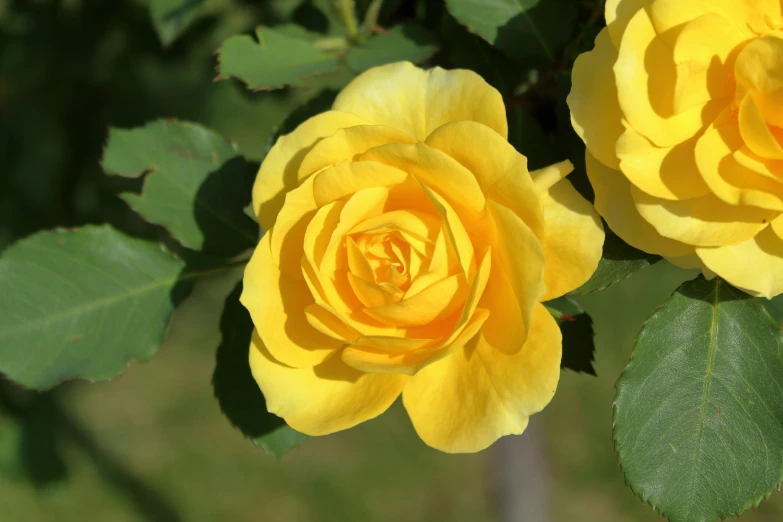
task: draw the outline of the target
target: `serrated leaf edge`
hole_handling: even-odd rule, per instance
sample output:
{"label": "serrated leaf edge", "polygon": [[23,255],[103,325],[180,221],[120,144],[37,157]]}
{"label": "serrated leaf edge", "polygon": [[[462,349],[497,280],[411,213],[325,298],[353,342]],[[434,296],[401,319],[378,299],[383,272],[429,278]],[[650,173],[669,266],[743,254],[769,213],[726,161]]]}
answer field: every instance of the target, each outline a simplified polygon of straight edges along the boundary
{"label": "serrated leaf edge", "polygon": [[[617,405],[617,384],[633,362],[640,335],[647,326],[648,322],[660,314],[670,299],[688,283],[701,276],[697,276],[696,278],[683,282],[643,323],[634,340],[633,347],[628,362],[619,375],[615,385],[615,396],[612,403],[612,445],[625,484],[641,502],[650,507],[652,511],[668,519],[669,515],[658,508],[647,498],[642,495],[629,481],[623,468],[621,455],[617,447],[616,435]],[[769,499],[775,491],[779,491],[783,485],[783,469],[781,469],[781,476],[776,484],[770,491],[754,501],[750,507],[740,513],[730,514],[725,517],[718,517],[722,521],[732,517],[737,517],[749,510],[758,508],[761,504]],[[759,305],[779,329],[783,329],[769,314],[759,300],[755,298],[754,302]],[[733,291],[738,291],[726,281],[723,282]]]}
{"label": "serrated leaf edge", "polygon": [[[300,75],[296,84],[285,82],[263,87],[254,87],[246,80],[234,74],[224,75],[221,70],[223,61],[222,56],[222,50],[226,41],[233,39],[249,39],[256,45],[262,44],[260,34],[260,29],[270,27],[259,25],[254,30],[255,34],[260,36],[254,40],[252,36],[247,34],[233,35],[220,42],[219,46],[214,52],[217,58],[217,64],[215,68],[217,75],[213,80],[215,82],[232,79],[237,81],[246,87],[250,91],[255,93],[272,91],[287,88],[300,88],[306,90],[311,87],[304,80],[316,77],[327,76],[333,76],[339,74],[339,67],[332,71],[316,72]],[[320,51],[326,54],[330,54],[338,59],[338,65],[345,65],[343,61],[343,55],[345,51],[330,52],[326,51]]]}
{"label": "serrated leaf edge", "polygon": [[[156,355],[159,349],[168,339],[171,328],[171,320],[176,308],[166,315],[166,328],[160,343],[154,353],[145,358],[130,357],[126,360],[124,369],[112,376],[106,378],[94,379],[77,376],[62,378],[45,387],[31,386],[16,380],[4,373],[0,373],[0,378],[18,385],[24,388],[42,392],[51,390],[67,382],[81,381],[93,384],[97,382],[110,382],[124,374],[132,365],[148,361]],[[52,229],[40,231],[30,236],[26,236],[15,241],[8,249],[33,235],[44,234],[61,234],[77,232],[87,229],[107,229],[137,241],[145,241],[145,240],[130,236],[106,223],[105,224],[95,225],[90,224],[79,227],[56,227]],[[182,261],[178,256],[161,243],[154,243],[149,240],[149,243],[158,245],[161,251],[169,255],[173,258]],[[197,277],[195,271],[174,280],[174,284]]]}

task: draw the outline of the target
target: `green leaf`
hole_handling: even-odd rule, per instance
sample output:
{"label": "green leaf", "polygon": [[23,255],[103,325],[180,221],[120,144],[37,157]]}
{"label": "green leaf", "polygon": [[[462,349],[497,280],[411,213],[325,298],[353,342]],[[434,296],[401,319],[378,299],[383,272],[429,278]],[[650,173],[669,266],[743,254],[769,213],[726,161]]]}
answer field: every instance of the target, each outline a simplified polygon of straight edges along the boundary
{"label": "green leaf", "polygon": [[242,210],[250,201],[254,173],[230,143],[214,132],[195,124],[161,120],[139,128],[129,130],[111,129],[102,164],[106,172],[124,176],[138,176],[145,171],[149,172],[141,194],[124,193],[120,196],[137,212],[150,222],[166,227],[175,238],[186,247],[219,255],[232,256],[256,245],[258,238],[258,225]]}
{"label": "green leaf", "polygon": [[606,235],[602,257],[596,270],[589,280],[580,287],[569,294],[574,295],[583,295],[602,290],[620,281],[630,277],[638,271],[659,261],[661,257],[646,253],[632,247],[623,241],[617,236],[604,224]]}
{"label": "green leaf", "polygon": [[576,18],[574,0],[446,0],[447,6],[454,17],[471,31],[492,43],[520,64],[532,67],[549,67],[555,64],[572,34]]}
{"label": "green leaf", "polygon": [[640,332],[630,361],[616,386],[614,443],[628,484],[640,497],[673,522],[707,522],[736,515],[758,504],[773,491],[783,478],[783,333],[757,300],[743,293],[718,278],[708,281],[701,277],[683,285],[647,322]]}
{"label": "green leaf", "polygon": [[[293,429],[283,422],[278,427],[267,432],[262,436],[256,437],[252,439],[253,443],[258,446],[271,455],[278,458],[305,442],[310,437]],[[271,416],[273,414],[266,414]]]}
{"label": "green leaf", "polygon": [[437,41],[431,33],[419,25],[413,24],[402,24],[392,28],[386,33],[375,35],[362,45],[351,49],[345,56],[346,63],[350,69],[357,73],[361,72],[375,66],[400,61],[408,61],[414,63],[420,63],[432,56],[438,49]]}
{"label": "green leaf", "polygon": [[561,367],[569,369],[578,373],[582,372],[595,376],[594,363],[595,349],[593,323],[590,317],[576,300],[567,296],[565,296],[543,303],[557,321],[563,337]]}
{"label": "green leaf", "polygon": [[162,43],[167,46],[174,42],[197,17],[205,0],[149,0],[149,7],[154,26]]}
{"label": "green leaf", "polygon": [[216,366],[212,379],[214,393],[225,416],[237,428],[256,445],[278,458],[288,451],[304,442],[308,437],[288,427],[284,420],[267,411],[265,400],[251,373],[248,361],[250,343],[254,327],[248,311],[238,302],[243,288],[241,281],[227,298],[220,322],[222,339],[217,351]]}
{"label": "green leaf", "polygon": [[149,170],[175,170],[181,167],[182,160],[195,164],[199,170],[215,170],[224,162],[238,154],[234,147],[218,134],[196,124],[171,120],[158,120],[145,126],[128,130],[111,128],[101,163],[103,168],[107,173],[134,178],[139,177]]}
{"label": "green leaf", "polygon": [[46,389],[66,379],[81,378],[92,380],[109,379],[123,372],[131,361],[144,361],[154,355],[164,337],[170,316],[184,291],[177,283],[187,278],[180,275],[185,265],[156,244],[128,237],[107,226],[89,226],[73,231],[59,230],[38,233],[9,247],[0,259],[0,372],[27,388]]}
{"label": "green leaf", "polygon": [[765,308],[775,320],[779,324],[783,324],[783,293],[771,299],[760,299],[760,300]]}
{"label": "green leaf", "polygon": [[219,79],[235,77],[247,84],[249,88],[256,90],[278,89],[287,86],[302,86],[308,76],[338,72],[338,54],[317,49],[313,40],[302,31],[298,35],[290,28],[280,31],[260,26],[256,31],[257,41],[247,35],[234,36],[227,39],[219,49]]}
{"label": "green leaf", "polygon": [[322,34],[315,32],[311,32],[301,25],[291,23],[289,24],[284,24],[276,25],[273,30],[276,35],[286,36],[292,38],[314,42],[322,38]]}
{"label": "green leaf", "polygon": [[444,10],[439,24],[439,35],[443,43],[444,52],[454,66],[475,71],[506,98],[512,96],[517,86],[522,80],[524,71],[510,60],[500,51],[481,38],[471,33],[457,22],[448,12]]}
{"label": "green leaf", "polygon": [[560,151],[568,157],[574,165],[574,171],[568,176],[569,180],[583,197],[589,201],[594,202],[595,194],[586,172],[585,159],[586,146],[574,129],[571,120],[570,110],[566,102],[567,96],[572,88],[570,71],[558,74],[554,79],[555,86],[552,90],[555,97],[555,119],[557,123],[557,130],[555,137],[554,149]]}
{"label": "green leaf", "polygon": [[507,109],[509,128],[509,141],[519,152],[527,157],[529,170],[534,170],[546,167],[563,159],[562,155],[558,157],[554,151],[550,140],[531,113],[530,107],[519,105],[515,105]]}
{"label": "green leaf", "polygon": [[297,10],[301,8],[304,3],[304,0],[267,0],[266,7],[274,19],[289,20],[294,16]]}

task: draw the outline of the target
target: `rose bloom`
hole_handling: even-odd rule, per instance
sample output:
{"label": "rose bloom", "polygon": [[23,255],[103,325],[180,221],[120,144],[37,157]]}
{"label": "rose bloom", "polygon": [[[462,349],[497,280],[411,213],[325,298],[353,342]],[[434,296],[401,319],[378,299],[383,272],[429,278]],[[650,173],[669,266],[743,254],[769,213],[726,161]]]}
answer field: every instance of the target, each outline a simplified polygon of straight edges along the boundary
{"label": "rose bloom", "polygon": [[595,207],[615,232],[628,243],[644,251],[661,255],[680,266],[702,268],[707,276],[715,274],[751,294],[772,297],[783,292],[783,66],[783,22],[781,0],[607,0],[606,7],[607,26],[597,37],[594,50],[579,57],[573,69],[573,89],[568,99],[573,125],[587,145],[587,170],[596,194]]}
{"label": "rose bloom", "polygon": [[586,281],[598,265],[604,236],[599,216],[564,177],[572,167],[566,162],[529,174],[526,159],[508,143],[505,109],[501,95],[472,71],[422,70],[406,62],[373,68],[354,79],[337,97],[332,110],[313,117],[277,141],[262,164],[253,189],[253,206],[265,233],[245,271],[242,302],[250,312],[256,329],[250,349],[250,367],[271,411],[305,434],[322,435],[346,429],[382,413],[400,396],[418,434],[429,445],[450,453],[482,450],[503,435],[522,433],[530,415],[543,410],[555,392],[560,370],[561,333],[542,301],[563,295]]}

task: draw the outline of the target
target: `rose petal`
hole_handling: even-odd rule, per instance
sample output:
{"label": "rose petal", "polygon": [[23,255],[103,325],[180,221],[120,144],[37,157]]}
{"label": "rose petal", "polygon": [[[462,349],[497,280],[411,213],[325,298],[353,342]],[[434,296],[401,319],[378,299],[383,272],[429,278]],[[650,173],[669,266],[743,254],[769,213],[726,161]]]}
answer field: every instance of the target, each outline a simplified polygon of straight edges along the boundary
{"label": "rose petal", "polygon": [[768,227],[757,235],[741,243],[715,248],[697,248],[696,252],[708,268],[733,285],[753,295],[763,296],[769,299],[783,292],[783,240],[776,235],[772,227]]}
{"label": "rose petal", "polygon": [[369,316],[377,320],[390,325],[411,326],[425,325],[439,321],[451,315],[464,305],[469,288],[465,275],[460,273],[448,277],[431,285],[417,294],[406,298],[396,303],[366,308],[364,310]]}
{"label": "rose petal", "polygon": [[426,272],[420,274],[412,280],[411,285],[406,292],[406,297],[411,297],[448,276],[453,271],[450,267],[447,243],[445,233],[442,229],[438,234]]}
{"label": "rose petal", "polygon": [[606,0],[605,11],[605,15],[608,33],[615,48],[619,48],[621,43],[622,37],[630,21],[637,12],[652,3],[654,0]]}
{"label": "rose petal", "polygon": [[676,82],[673,103],[674,113],[680,113],[694,107],[701,106],[711,100],[733,96],[735,89],[733,74],[733,51],[747,39],[730,21],[717,13],[709,12],[689,20],[679,33],[674,44],[673,57],[676,68]]}
{"label": "rose petal", "polygon": [[[723,124],[709,129],[698,141],[695,148],[696,163],[703,178],[713,193],[723,201],[731,205],[749,205],[778,211],[783,210],[783,179],[779,178],[771,171],[768,163],[751,152],[745,147],[736,122],[728,121]],[[783,161],[779,171],[783,175]]]}
{"label": "rose petal", "polygon": [[594,49],[577,57],[572,72],[572,88],[566,100],[571,112],[571,121],[575,130],[585,143],[588,150],[603,163],[618,171],[619,163],[615,151],[617,141],[623,132],[622,115],[618,99],[616,79],[613,67],[617,59],[618,53],[609,38],[608,29],[603,29],[596,38]]}
{"label": "rose petal", "polygon": [[323,138],[331,135],[340,129],[356,125],[367,125],[367,121],[355,115],[334,111],[329,111],[309,119],[297,127],[292,133],[280,137],[264,159],[256,178],[253,188],[253,207],[262,228],[268,230],[274,225],[278,213],[282,207],[286,194],[299,185],[298,174],[300,163],[310,148]]}
{"label": "rose petal", "polygon": [[[408,174],[400,170],[378,162],[365,161],[361,162],[345,162],[322,171],[312,178],[313,200],[317,206],[322,206],[337,200],[345,198],[354,194],[360,190],[375,187],[392,187],[404,182],[408,178]],[[302,185],[307,185],[307,180]]]}
{"label": "rose petal", "polygon": [[488,127],[472,121],[461,121],[446,124],[432,132],[424,143],[447,154],[456,160],[474,175],[485,197],[501,203],[515,212],[538,235],[543,232],[544,226],[543,211],[527,168],[527,159],[517,151],[505,139]]}
{"label": "rose petal", "polygon": [[314,173],[322,169],[339,164],[345,161],[352,161],[358,155],[376,146],[392,143],[415,143],[415,139],[404,131],[383,125],[359,125],[338,130],[334,134],[319,141],[313,146],[302,160],[298,172],[299,183]]}
{"label": "rose petal", "polygon": [[522,433],[527,425],[528,417],[544,408],[549,402],[554,394],[560,376],[561,336],[559,328],[549,313],[542,305],[537,305],[529,336],[524,348],[514,355],[505,355],[493,350],[479,335],[463,349],[457,350],[446,357],[423,368],[410,379],[403,392],[403,402],[417,432],[424,442],[437,449],[452,453],[481,451],[503,435]]}
{"label": "rose petal", "polygon": [[[735,70],[738,85],[737,100],[740,103],[747,92],[753,97],[764,119],[771,125],[783,128],[783,83],[781,79],[783,75],[783,33],[780,29],[783,23],[778,23],[776,31],[766,31],[764,35],[748,43],[742,50],[737,58]],[[768,21],[774,23],[774,16],[769,16]],[[780,20],[780,11],[774,15]]]}
{"label": "rose petal", "polygon": [[[521,339],[523,343],[529,330],[535,308],[545,291],[544,278],[544,268],[545,264],[544,249],[540,241],[518,216],[500,204],[490,201],[488,207],[495,230],[485,232],[489,237],[493,253],[493,271],[498,270],[507,277],[516,302],[521,313],[523,332]],[[522,348],[520,344],[508,348],[517,350]],[[493,312],[493,307],[481,305]]]}
{"label": "rose petal", "polygon": [[352,342],[359,337],[358,333],[343,322],[331,311],[315,303],[306,306],[304,310],[307,321],[314,328],[325,335],[341,343]]}
{"label": "rose petal", "polygon": [[604,235],[602,222],[592,205],[579,194],[567,179],[563,179],[541,194],[546,222],[546,233],[542,241],[545,261],[544,272],[544,282],[547,289],[541,301],[553,299],[577,288],[587,281],[595,271],[601,258]]}
{"label": "rose petal", "polygon": [[359,372],[344,364],[338,355],[313,368],[297,369],[285,366],[276,361],[259,336],[254,334],[250,349],[250,366],[254,377],[265,397],[268,410],[284,419],[293,429],[309,435],[324,435],[349,428],[380,415],[396,400],[408,380],[408,376],[374,374]]}
{"label": "rose petal", "polygon": [[452,207],[441,195],[431,189],[421,182],[421,187],[442,220],[447,245],[449,249],[449,260],[455,260],[467,278],[472,278],[475,272],[475,264],[474,245],[462,222]]}
{"label": "rose petal", "polygon": [[655,197],[674,200],[695,198],[707,195],[710,191],[697,167],[694,150],[699,137],[695,137],[671,147],[658,147],[628,126],[617,143],[617,155],[620,160],[620,170],[637,188]]}
{"label": "rose petal", "polygon": [[[395,286],[389,283],[377,283],[360,278],[351,273],[347,273],[348,280],[356,296],[363,305],[369,308],[376,307],[382,307],[400,302],[404,296],[404,292]],[[389,323],[395,325],[397,323]]]}
{"label": "rose petal", "polygon": [[741,103],[739,113],[739,127],[743,138],[749,149],[761,157],[772,160],[783,160],[783,147],[771,130],[752,95],[747,95]]}
{"label": "rose petal", "polygon": [[250,313],[254,324],[274,355],[275,359],[289,366],[300,368],[309,367],[319,364],[328,358],[341,344],[316,330],[309,324],[304,312],[305,308],[315,301],[305,282],[290,277],[280,272],[272,258],[268,232],[261,240],[245,270],[243,290],[240,300]]}
{"label": "rose petal", "polygon": [[302,255],[302,247],[308,225],[318,209],[318,206],[314,200],[312,179],[307,179],[303,185],[287,193],[285,197],[285,202],[277,217],[274,228],[266,233],[271,238],[270,242],[271,252],[277,266],[286,274],[297,279],[301,278],[301,273],[299,269],[299,261]]}
{"label": "rose petal", "polygon": [[[747,39],[755,36],[760,24],[766,27],[765,20],[771,20],[780,19],[780,9],[779,0],[700,0],[684,2],[680,0],[656,0],[648,5],[650,14],[657,31],[661,33],[675,27],[679,26],[705,14],[716,13],[734,25],[735,29]],[[770,30],[767,26],[764,31]]]}
{"label": "rose petal", "polygon": [[333,104],[333,109],[358,115],[375,124],[389,126],[404,131],[423,142],[431,132],[442,125],[453,121],[468,120],[485,124],[507,138],[507,124],[504,104],[501,95],[474,72],[466,70],[455,70],[447,71],[437,67],[429,70],[422,70],[407,62],[400,62],[373,68],[361,74],[342,90]]}
{"label": "rose petal", "polygon": [[620,171],[611,169],[596,159],[587,151],[586,156],[586,163],[587,173],[595,193],[595,207],[598,212],[607,222],[612,231],[630,245],[643,251],[669,257],[675,257],[687,255],[694,252],[694,247],[683,243],[666,238],[657,232],[653,226],[643,219],[636,208],[634,201],[631,195],[631,184]]}
{"label": "rose petal", "polygon": [[545,192],[563,179],[574,170],[574,165],[568,160],[566,160],[531,172],[531,175],[536,191],[540,194]]}
{"label": "rose petal", "polygon": [[711,194],[698,198],[679,201],[671,201],[653,197],[632,187],[631,191],[638,213],[663,236],[695,246],[719,246],[741,242],[757,234],[776,216],[778,212],[747,206],[735,206],[727,204]]}
{"label": "rose petal", "polygon": [[783,240],[783,213],[771,221],[770,227],[773,231],[778,237],[779,239]]}
{"label": "rose petal", "polygon": [[350,366],[363,371],[378,373],[388,373],[413,375],[422,368],[448,356],[453,350],[460,349],[478,333],[489,314],[488,311],[479,309],[473,314],[468,322],[456,337],[452,344],[431,349],[424,348],[403,353],[388,351],[389,345],[405,345],[400,341],[424,341],[419,339],[414,340],[387,338],[382,341],[378,338],[364,338],[367,344],[380,345],[380,349],[356,348],[349,346],[342,353],[342,360]]}
{"label": "rose petal", "polygon": [[429,188],[441,194],[457,212],[466,223],[472,222],[478,219],[486,204],[485,196],[474,175],[453,158],[442,152],[423,143],[418,143],[413,145],[401,144],[384,145],[369,150],[358,158],[362,161],[377,161],[409,173]]}
{"label": "rose petal", "polygon": [[669,147],[687,140],[711,123],[731,100],[712,100],[706,104],[699,105],[678,114],[674,114],[673,98],[676,78],[671,46],[657,34],[647,10],[640,10],[631,19],[623,36],[614,70],[616,77],[619,103],[624,116],[631,127],[659,147]]}

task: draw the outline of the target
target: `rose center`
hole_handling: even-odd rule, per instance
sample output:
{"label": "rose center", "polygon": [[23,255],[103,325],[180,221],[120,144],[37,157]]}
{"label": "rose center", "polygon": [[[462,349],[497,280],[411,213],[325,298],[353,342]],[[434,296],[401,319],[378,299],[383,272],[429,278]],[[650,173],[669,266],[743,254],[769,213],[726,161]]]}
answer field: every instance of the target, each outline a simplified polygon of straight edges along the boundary
{"label": "rose center", "polygon": [[357,301],[363,305],[362,312],[374,320],[394,327],[429,324],[453,315],[465,301],[470,283],[461,268],[455,246],[449,241],[449,231],[439,214],[418,210],[397,209],[369,217],[346,232],[345,239],[346,263],[341,266],[335,276],[337,281],[346,280]]}
{"label": "rose center", "polygon": [[412,257],[411,246],[405,240],[400,232],[395,232],[375,234],[357,234],[353,238],[369,265],[374,275],[374,281],[379,284],[384,283],[390,283],[401,290],[405,291],[409,288],[411,280],[411,270]]}

